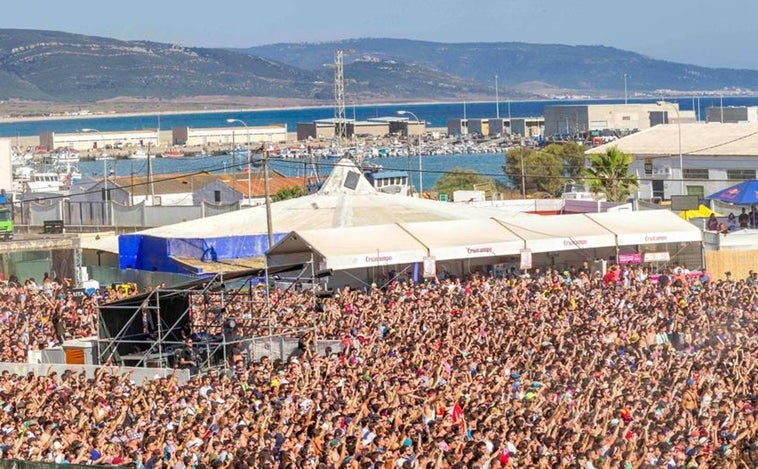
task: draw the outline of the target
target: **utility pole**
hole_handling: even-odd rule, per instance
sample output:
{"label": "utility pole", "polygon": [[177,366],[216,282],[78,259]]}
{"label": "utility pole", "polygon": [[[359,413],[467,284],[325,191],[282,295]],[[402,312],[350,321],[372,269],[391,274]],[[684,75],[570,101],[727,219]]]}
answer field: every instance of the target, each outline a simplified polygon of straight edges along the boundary
{"label": "utility pole", "polygon": [[628,103],[627,96],[627,80],[628,76],[625,72],[623,76],[624,78],[624,103],[625,105]]}
{"label": "utility pole", "polygon": [[232,160],[232,173],[234,173],[236,168],[236,155],[235,136],[235,132],[233,129],[232,134],[232,148],[231,152]]}
{"label": "utility pole", "polygon": [[495,85],[496,105],[496,118],[498,119],[500,118],[499,105],[499,95],[498,80],[498,76],[497,74],[494,76],[495,80]]}
{"label": "utility pole", "polygon": [[524,151],[523,146],[523,144],[520,148],[520,157],[521,175],[522,195],[522,199],[526,199],[525,175],[524,160],[523,155]]}
{"label": "utility pole", "polygon": [[147,149],[147,162],[148,180],[150,192],[150,201],[151,199],[150,206],[154,205],[154,199],[155,195],[153,177],[151,158],[150,150],[151,148],[151,142],[148,142]]}
{"label": "utility pole", "polygon": [[270,194],[269,177],[269,154],[268,149],[264,148],[263,155],[264,181],[265,204],[266,210],[267,231],[268,239],[268,249],[272,248],[274,243],[272,221]]}
{"label": "utility pole", "polygon": [[334,69],[335,67],[334,84],[335,114],[335,134],[340,146],[347,135],[345,108],[344,85],[343,51],[338,49],[335,53],[335,58]]}

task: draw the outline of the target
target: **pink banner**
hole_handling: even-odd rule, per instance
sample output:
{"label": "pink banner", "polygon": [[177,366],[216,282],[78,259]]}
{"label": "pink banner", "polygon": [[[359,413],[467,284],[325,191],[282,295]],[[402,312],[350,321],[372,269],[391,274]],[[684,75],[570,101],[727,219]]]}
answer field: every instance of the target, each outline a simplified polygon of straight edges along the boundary
{"label": "pink banner", "polygon": [[623,265],[624,264],[640,264],[642,261],[642,253],[629,253],[625,254],[618,254],[618,263]]}

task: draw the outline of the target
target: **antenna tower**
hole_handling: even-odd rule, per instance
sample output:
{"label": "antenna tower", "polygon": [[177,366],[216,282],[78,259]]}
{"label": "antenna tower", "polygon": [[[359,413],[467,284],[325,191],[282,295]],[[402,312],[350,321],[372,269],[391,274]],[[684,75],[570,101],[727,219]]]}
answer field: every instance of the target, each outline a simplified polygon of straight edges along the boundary
{"label": "antenna tower", "polygon": [[339,142],[346,138],[347,132],[345,110],[344,84],[343,65],[343,50],[335,50],[335,61],[334,66],[335,70],[334,83],[335,111],[335,136]]}

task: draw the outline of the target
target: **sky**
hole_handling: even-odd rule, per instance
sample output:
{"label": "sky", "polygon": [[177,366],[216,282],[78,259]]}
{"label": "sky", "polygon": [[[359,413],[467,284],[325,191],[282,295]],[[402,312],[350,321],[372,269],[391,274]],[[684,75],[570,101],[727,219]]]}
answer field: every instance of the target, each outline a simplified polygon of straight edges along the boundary
{"label": "sky", "polygon": [[758,2],[751,0],[602,0],[490,0],[482,1],[448,0],[279,0],[229,0],[222,2],[187,0],[131,0],[127,2],[112,2],[108,0],[26,0],[8,2],[0,19],[0,28],[52,30],[126,40],[147,40],[197,47],[243,47],[282,42],[315,42],[364,37],[406,38],[443,42],[524,42],[611,46],[636,52],[659,59],[712,67],[758,69],[758,55],[754,51],[754,39],[758,30]]}

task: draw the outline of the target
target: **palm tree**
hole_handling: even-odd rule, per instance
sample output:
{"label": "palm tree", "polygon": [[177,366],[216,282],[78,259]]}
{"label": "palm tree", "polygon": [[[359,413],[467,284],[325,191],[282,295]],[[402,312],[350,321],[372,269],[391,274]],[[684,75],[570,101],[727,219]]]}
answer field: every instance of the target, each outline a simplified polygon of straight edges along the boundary
{"label": "palm tree", "polygon": [[629,196],[638,185],[637,176],[629,173],[629,167],[633,161],[633,157],[621,151],[616,147],[612,147],[604,153],[600,154],[592,154],[590,157],[590,167],[583,170],[583,174],[590,184],[590,187],[593,192],[604,192],[609,201],[623,201]]}

